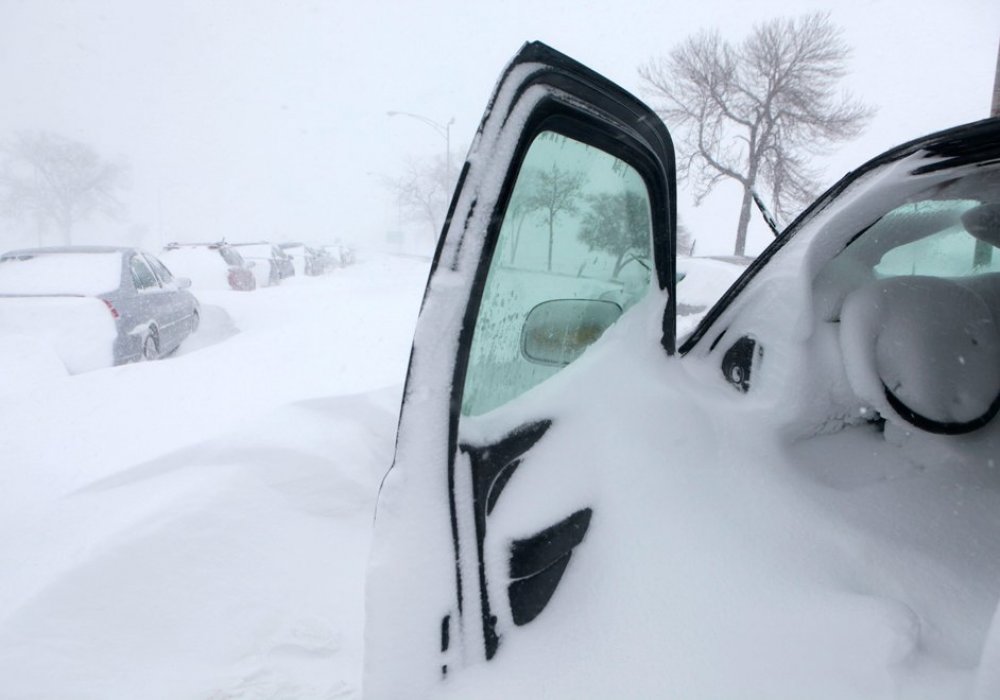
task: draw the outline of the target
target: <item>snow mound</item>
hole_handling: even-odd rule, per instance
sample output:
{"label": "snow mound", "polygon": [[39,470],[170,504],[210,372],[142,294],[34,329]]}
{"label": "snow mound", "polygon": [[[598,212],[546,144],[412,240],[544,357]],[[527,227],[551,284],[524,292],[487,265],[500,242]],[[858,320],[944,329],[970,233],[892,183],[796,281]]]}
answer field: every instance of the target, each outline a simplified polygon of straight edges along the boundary
{"label": "snow mound", "polygon": [[31,335],[5,333],[0,335],[0,367],[9,368],[17,368],[16,372],[8,371],[4,373],[3,381],[0,385],[0,394],[37,391],[53,380],[68,376],[68,372],[64,364],[50,344]]}
{"label": "snow mound", "polygon": [[0,630],[0,667],[8,697],[65,697],[69,687],[81,692],[73,697],[212,698],[310,698],[357,697],[360,667],[361,599],[370,526],[378,481],[390,459],[398,389],[370,394],[304,401],[269,412],[234,433],[170,453],[88,484],[64,497],[61,509],[49,514],[48,528],[78,539],[87,552],[74,564],[51,573],[28,599],[9,613]]}

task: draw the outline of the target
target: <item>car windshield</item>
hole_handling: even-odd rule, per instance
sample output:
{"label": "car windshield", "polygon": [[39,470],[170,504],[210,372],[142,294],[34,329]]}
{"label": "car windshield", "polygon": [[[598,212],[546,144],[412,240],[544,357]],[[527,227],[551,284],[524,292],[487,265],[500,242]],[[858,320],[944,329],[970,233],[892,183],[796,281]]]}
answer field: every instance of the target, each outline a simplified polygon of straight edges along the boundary
{"label": "car windshield", "polygon": [[121,253],[58,253],[38,254],[26,253],[0,259],[0,294],[9,295],[78,295],[91,296],[109,292],[119,288],[121,277]]}
{"label": "car windshield", "polygon": [[[814,283],[822,313],[832,313],[840,299],[864,280],[905,275],[927,275],[939,277],[965,277],[1000,271],[1000,252],[995,232],[976,230],[975,220],[988,219],[1000,204],[1000,169],[996,165],[977,163],[935,152],[933,145],[875,165],[842,189],[839,185],[787,231],[775,245],[753,263],[746,274],[731,287],[685,342],[680,351],[687,352],[759,274],[779,266],[767,264],[771,258],[807,249],[812,260],[831,260],[818,272]],[[940,159],[928,166],[930,156]]]}
{"label": "car windshield", "polygon": [[891,236],[893,230],[908,229],[926,234],[928,229],[934,232],[913,239],[889,240],[897,245],[884,246],[886,251],[872,268],[879,277],[911,275],[924,275],[954,277],[965,277],[975,274],[1000,271],[1000,255],[977,253],[977,248],[982,249],[982,244],[963,224],[963,216],[968,218],[975,215],[982,203],[976,200],[959,199],[955,200],[932,200],[907,203],[893,210],[868,231],[865,239],[882,238],[884,232]]}
{"label": "car windshield", "polygon": [[859,287],[875,280],[902,277],[933,277],[964,281],[973,285],[978,278],[993,278],[1000,269],[1000,229],[996,222],[996,212],[1000,202],[1000,171],[994,167],[983,166],[979,168],[947,170],[928,183],[926,176],[893,182],[867,192],[851,211],[867,209],[871,212],[864,220],[836,215],[823,229],[837,228],[840,232],[827,238],[840,241],[853,232],[844,248],[819,270],[813,283],[817,309],[822,319],[836,319],[846,296]]}

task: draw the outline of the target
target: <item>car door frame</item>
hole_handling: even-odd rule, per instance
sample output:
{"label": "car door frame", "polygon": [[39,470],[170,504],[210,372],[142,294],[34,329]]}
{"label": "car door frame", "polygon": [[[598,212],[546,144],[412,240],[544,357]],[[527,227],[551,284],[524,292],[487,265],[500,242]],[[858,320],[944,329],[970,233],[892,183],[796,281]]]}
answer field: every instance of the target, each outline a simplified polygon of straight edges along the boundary
{"label": "car door frame", "polygon": [[[452,562],[453,611],[460,616],[470,612],[463,598],[462,553],[459,524],[456,469],[460,412],[474,328],[503,218],[526,153],[539,132],[551,130],[605,151],[635,168],[649,191],[655,285],[665,296],[661,342],[665,354],[674,354],[676,338],[675,299],[676,184],[673,146],[665,125],[645,104],[609,80],[546,45],[537,42],[526,44],[504,71],[487,108],[455,190],[433,260],[410,361],[399,422],[395,460],[380,489],[374,560],[379,560],[380,531],[393,528],[390,521],[403,513],[391,503],[398,491],[394,484],[406,470],[426,470],[430,482],[443,486],[435,476],[443,466],[447,483],[452,555],[441,560]],[[466,663],[491,656],[490,649],[453,651],[456,626],[442,609],[439,613],[443,674],[447,674],[447,660],[459,657]],[[421,510],[421,501],[427,504],[423,517],[432,517],[441,493],[421,484],[403,510]],[[369,611],[399,619],[381,603],[377,591],[369,603]],[[368,654],[369,667],[375,667],[381,654]],[[428,443],[424,437],[429,431],[442,439]]]}

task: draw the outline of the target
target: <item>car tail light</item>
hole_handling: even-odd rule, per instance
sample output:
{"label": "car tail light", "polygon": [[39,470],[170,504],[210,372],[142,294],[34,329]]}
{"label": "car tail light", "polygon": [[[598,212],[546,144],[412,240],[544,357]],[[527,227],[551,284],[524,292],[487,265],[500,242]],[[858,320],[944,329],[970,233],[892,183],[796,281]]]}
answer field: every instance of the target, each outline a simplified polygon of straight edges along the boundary
{"label": "car tail light", "polygon": [[114,306],[110,300],[106,299],[102,299],[103,302],[107,307],[111,314],[113,318],[117,319],[121,316],[118,311]]}

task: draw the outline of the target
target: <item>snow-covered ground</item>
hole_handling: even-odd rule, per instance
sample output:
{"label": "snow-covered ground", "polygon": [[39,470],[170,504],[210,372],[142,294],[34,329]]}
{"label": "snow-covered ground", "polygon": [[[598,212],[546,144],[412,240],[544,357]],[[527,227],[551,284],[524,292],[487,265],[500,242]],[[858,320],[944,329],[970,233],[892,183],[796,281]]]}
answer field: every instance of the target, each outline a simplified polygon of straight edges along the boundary
{"label": "snow-covered ground", "polygon": [[391,460],[398,407],[414,325],[428,268],[428,261],[372,255],[353,266],[319,278],[294,278],[254,293],[202,292],[203,326],[172,358],[68,376],[51,359],[6,345],[6,379],[0,389],[0,692],[3,698],[216,700],[270,698],[350,698],[359,696],[364,575],[376,489]]}

